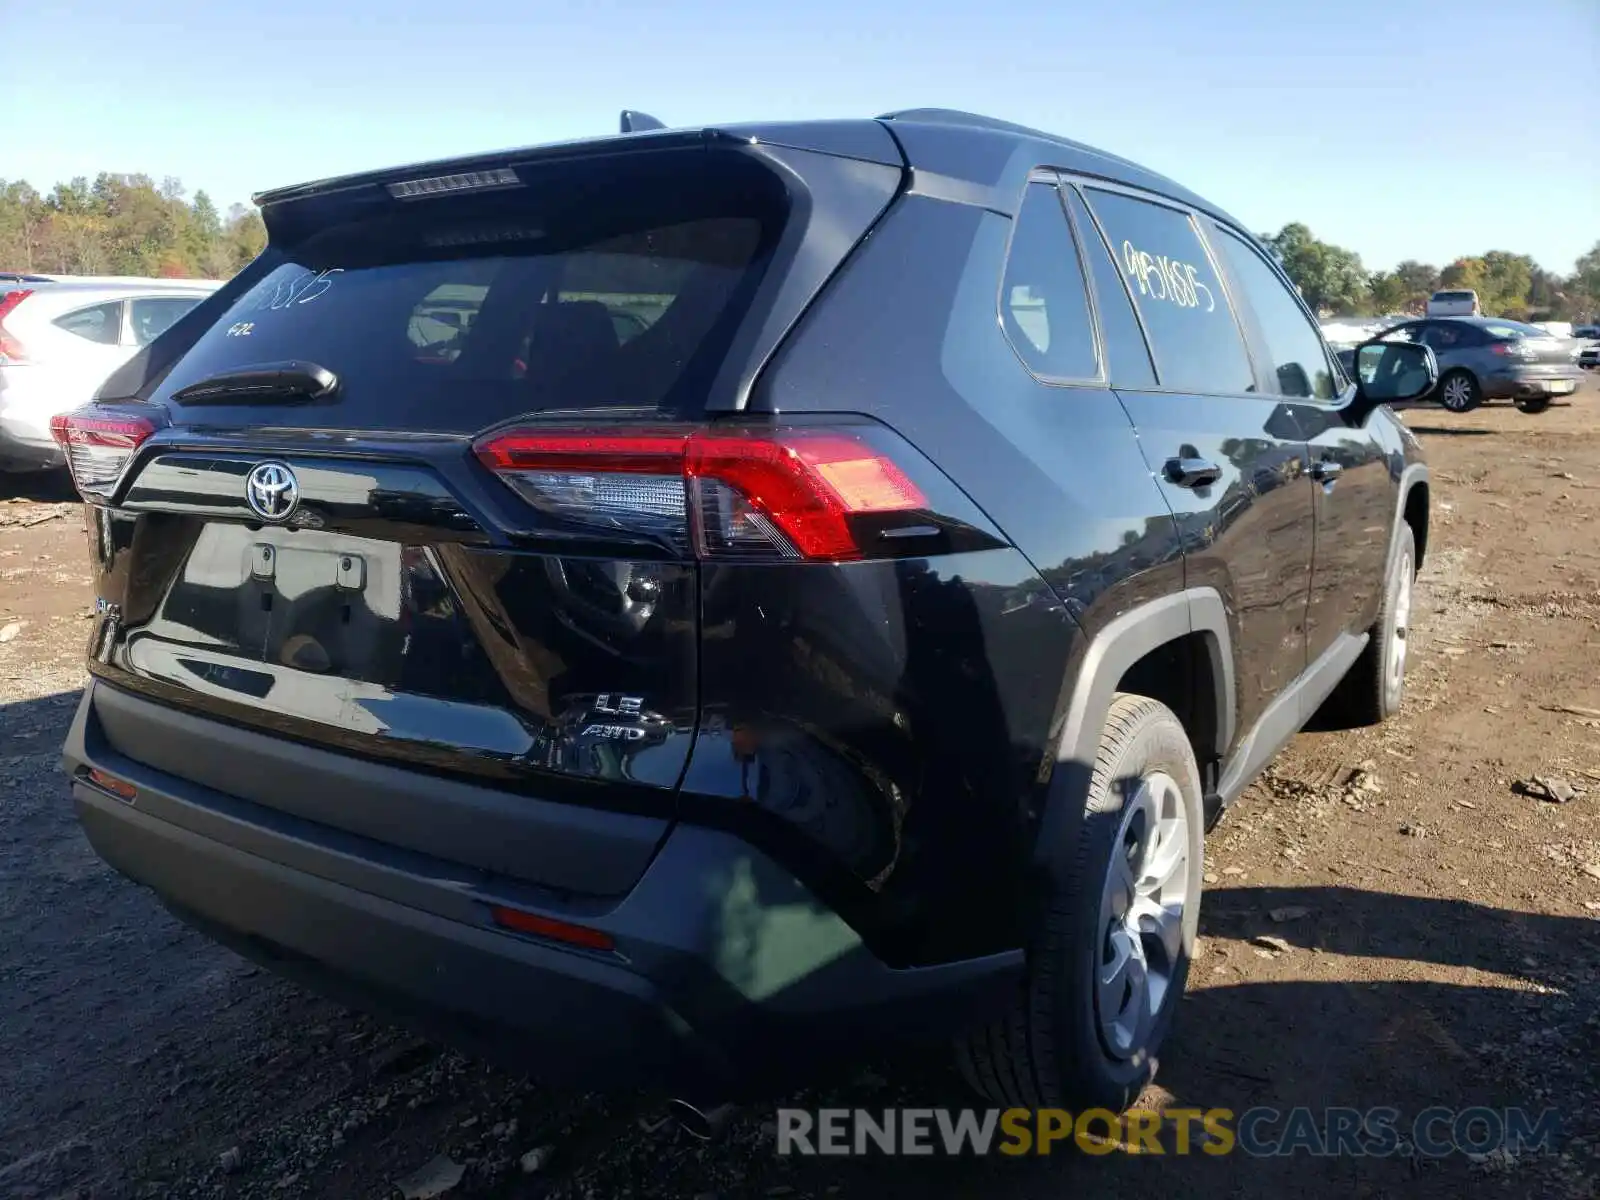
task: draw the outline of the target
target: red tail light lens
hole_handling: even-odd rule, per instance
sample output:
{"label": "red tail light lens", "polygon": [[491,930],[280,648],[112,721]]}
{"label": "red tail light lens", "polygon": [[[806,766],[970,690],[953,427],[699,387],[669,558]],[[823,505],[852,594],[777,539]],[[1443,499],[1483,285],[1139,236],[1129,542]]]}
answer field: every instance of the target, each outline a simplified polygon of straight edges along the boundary
{"label": "red tail light lens", "polygon": [[0,296],[0,365],[18,365],[27,361],[27,356],[21,343],[5,327],[4,320],[24,300],[32,294],[32,289],[17,289]]}
{"label": "red tail light lens", "polygon": [[927,509],[927,497],[892,459],[852,431],[807,429],[641,430],[618,433],[523,428],[491,434],[476,445],[478,458],[535,507],[583,523],[649,533],[709,558],[736,557],[845,561],[865,556],[851,523],[856,517]]}
{"label": "red tail light lens", "polygon": [[84,408],[51,417],[51,432],[54,439],[64,449],[74,484],[85,500],[101,503],[109,499],[134,453],[159,428],[152,417],[108,406],[90,405]]}
{"label": "red tail light lens", "polygon": [[96,786],[130,803],[137,799],[137,788],[131,783],[97,769],[90,769],[87,774],[87,779]]}
{"label": "red tail light lens", "polygon": [[493,906],[490,913],[495,924],[507,929],[595,950],[609,951],[615,948],[612,936],[599,930],[504,906]]}
{"label": "red tail light lens", "polygon": [[774,437],[752,433],[705,433],[689,439],[685,473],[695,481],[699,511],[698,548],[707,555],[758,551],[768,544],[785,556],[824,560],[847,560],[863,556],[848,519],[854,516],[925,509],[929,502],[894,462],[847,433],[800,431]]}

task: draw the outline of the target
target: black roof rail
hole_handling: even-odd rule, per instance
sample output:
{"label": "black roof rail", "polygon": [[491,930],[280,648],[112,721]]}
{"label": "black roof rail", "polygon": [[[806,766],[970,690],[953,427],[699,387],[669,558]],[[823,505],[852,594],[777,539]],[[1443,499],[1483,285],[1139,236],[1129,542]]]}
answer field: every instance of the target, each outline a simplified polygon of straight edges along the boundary
{"label": "black roof rail", "polygon": [[1092,155],[1106,162],[1137,170],[1149,177],[1173,182],[1128,159],[1060,135],[1011,122],[957,110],[937,108],[906,109],[882,115],[877,120],[890,121],[894,120],[984,130],[1034,138],[1055,145],[1069,148],[1080,153]]}
{"label": "black roof rail", "polygon": [[899,120],[929,124],[939,124],[960,126],[1026,135],[1057,141],[1062,140],[1056,135],[1011,122],[959,110],[939,108],[916,108],[881,114],[877,120]]}
{"label": "black roof rail", "polygon": [[635,110],[622,110],[620,117],[620,132],[624,134],[667,129],[665,123],[651,115]]}

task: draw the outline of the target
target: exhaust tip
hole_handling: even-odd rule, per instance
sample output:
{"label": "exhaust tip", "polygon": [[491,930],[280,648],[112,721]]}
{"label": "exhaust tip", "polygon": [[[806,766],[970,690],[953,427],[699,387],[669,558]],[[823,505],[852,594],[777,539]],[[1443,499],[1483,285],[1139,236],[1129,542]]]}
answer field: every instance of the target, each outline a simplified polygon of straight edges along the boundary
{"label": "exhaust tip", "polygon": [[704,1109],[686,1100],[674,1098],[668,1101],[668,1111],[671,1117],[686,1134],[700,1141],[711,1141],[721,1132],[733,1110],[732,1104],[724,1104]]}

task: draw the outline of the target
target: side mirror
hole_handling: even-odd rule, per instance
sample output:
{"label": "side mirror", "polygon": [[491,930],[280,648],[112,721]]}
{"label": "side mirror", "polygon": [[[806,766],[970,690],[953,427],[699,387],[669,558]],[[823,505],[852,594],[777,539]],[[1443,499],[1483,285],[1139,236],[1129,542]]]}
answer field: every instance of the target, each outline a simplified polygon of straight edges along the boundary
{"label": "side mirror", "polygon": [[1354,372],[1357,394],[1352,406],[1356,419],[1362,420],[1380,405],[1417,399],[1431,392],[1438,380],[1439,372],[1436,356],[1431,348],[1423,344],[1380,340],[1362,343],[1354,351]]}

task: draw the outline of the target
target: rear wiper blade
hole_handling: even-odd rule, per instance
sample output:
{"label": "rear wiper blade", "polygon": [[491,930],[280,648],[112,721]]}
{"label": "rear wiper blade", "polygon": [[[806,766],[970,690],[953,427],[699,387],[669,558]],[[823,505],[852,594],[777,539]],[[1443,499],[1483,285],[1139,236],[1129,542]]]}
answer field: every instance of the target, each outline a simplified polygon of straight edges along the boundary
{"label": "rear wiper blade", "polygon": [[337,390],[339,381],[335,373],[317,364],[304,361],[286,361],[251,365],[217,373],[177,390],[169,398],[176,403],[245,403],[272,400],[314,401],[327,398]]}

